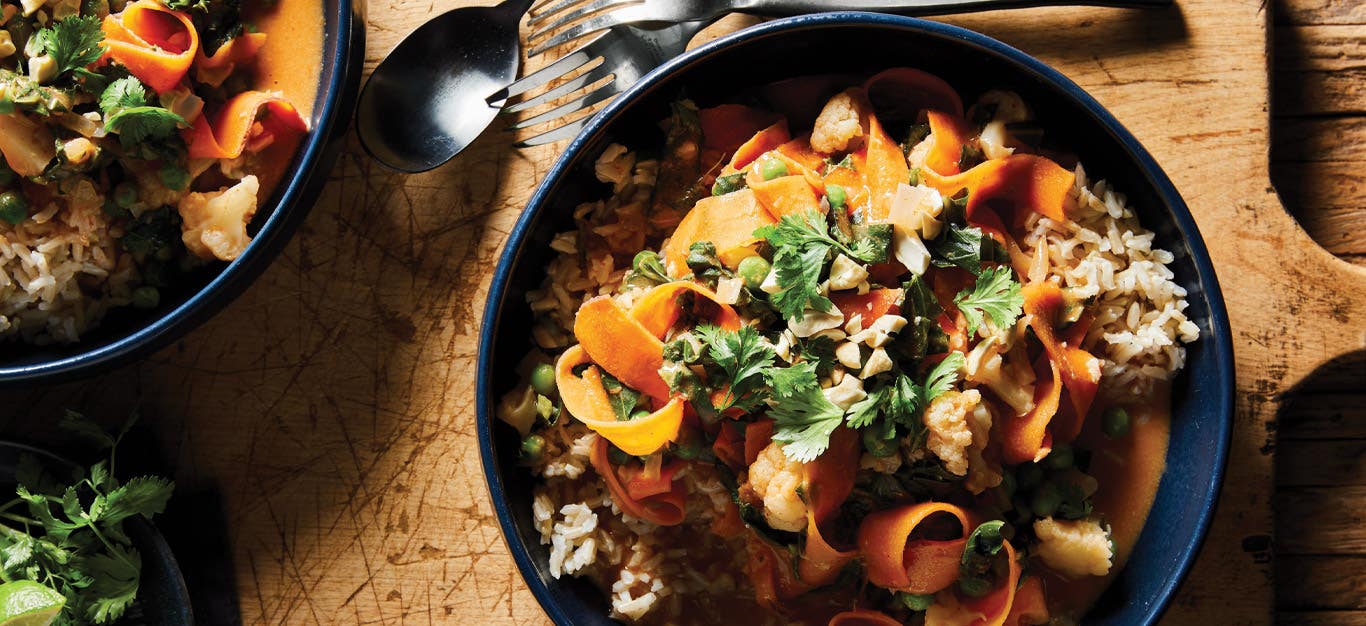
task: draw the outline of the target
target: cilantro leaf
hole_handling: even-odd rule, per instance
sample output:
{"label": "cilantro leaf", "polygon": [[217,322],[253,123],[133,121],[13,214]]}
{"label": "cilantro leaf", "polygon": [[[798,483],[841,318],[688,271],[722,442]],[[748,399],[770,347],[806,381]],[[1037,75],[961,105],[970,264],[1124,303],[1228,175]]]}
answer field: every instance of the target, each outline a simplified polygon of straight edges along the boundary
{"label": "cilantro leaf", "polygon": [[829,445],[830,436],[844,420],[844,411],[827,399],[821,391],[815,371],[816,363],[806,362],[786,368],[770,368],[766,373],[772,392],[774,403],[768,415],[775,420],[773,439],[784,443],[783,450],[787,458],[801,462],[811,462],[826,451]]}
{"label": "cilantro leaf", "polygon": [[99,104],[101,111],[107,115],[120,109],[146,106],[148,102],[148,96],[146,88],[137,78],[129,76],[111,82],[100,95]]}
{"label": "cilantro leaf", "polygon": [[870,394],[850,407],[846,420],[849,427],[854,428],[862,428],[872,425],[879,415],[888,394],[888,387],[884,387]]}
{"label": "cilantro leaf", "polygon": [[154,106],[137,106],[118,109],[115,113],[106,116],[105,123],[106,130],[118,134],[125,145],[138,143],[151,139],[163,139],[172,135],[180,125],[189,124],[183,117],[167,109]]}
{"label": "cilantro leaf", "polygon": [[959,373],[964,367],[966,360],[962,352],[951,352],[930,371],[924,384],[921,388],[921,395],[925,406],[944,393],[950,390],[957,381]]}
{"label": "cilantro leaf", "polygon": [[55,22],[51,27],[40,29],[33,34],[34,55],[48,55],[57,63],[59,75],[80,70],[97,61],[103,53],[102,43],[104,36],[99,17],[91,16],[74,16]]}
{"label": "cilantro leaf", "polygon": [[137,477],[110,491],[103,497],[104,508],[98,520],[108,523],[114,523],[136,515],[150,518],[163,512],[172,492],[172,484],[166,479],[159,477]]}
{"label": "cilantro leaf", "polygon": [[115,438],[108,433],[96,422],[90,418],[76,411],[66,410],[59,420],[58,427],[83,440],[101,450],[112,448],[116,442]]}
{"label": "cilantro leaf", "polygon": [[764,372],[773,365],[776,355],[773,349],[763,341],[757,329],[746,324],[734,332],[710,325],[696,327],[695,332],[707,344],[707,356],[720,370],[724,377],[725,393],[715,410],[722,411],[735,406],[747,411],[759,405],[766,395],[763,391],[765,386]]}
{"label": "cilantro leaf", "polygon": [[1012,326],[1021,315],[1024,298],[1021,292],[1021,285],[1014,280],[1012,270],[1004,265],[982,271],[971,290],[966,289],[956,295],[954,301],[967,320],[969,334],[975,333],[984,322],[984,315],[997,328],[1004,329]]}

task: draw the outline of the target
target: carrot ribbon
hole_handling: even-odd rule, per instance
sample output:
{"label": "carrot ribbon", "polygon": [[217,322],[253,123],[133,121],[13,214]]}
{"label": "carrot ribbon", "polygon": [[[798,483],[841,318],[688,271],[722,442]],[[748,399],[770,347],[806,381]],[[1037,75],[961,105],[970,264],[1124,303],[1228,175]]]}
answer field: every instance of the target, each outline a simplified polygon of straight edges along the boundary
{"label": "carrot ribbon", "polygon": [[609,400],[597,366],[591,365],[583,371],[581,377],[572,371],[581,365],[593,363],[581,346],[573,346],[562,355],[556,365],[556,384],[566,410],[578,420],[628,454],[639,456],[651,454],[668,442],[676,439],[684,416],[682,397],[672,398],[660,409],[646,416],[624,421],[617,419]]}
{"label": "carrot ribbon", "polygon": [[279,95],[257,91],[247,91],[237,95],[225,103],[210,123],[208,115],[199,116],[185,133],[190,158],[234,159],[244,153],[259,150],[280,137],[308,131],[308,126],[295,107]]}
{"label": "carrot ribbon", "polygon": [[[1009,463],[1019,463],[1038,460],[1049,454],[1055,437],[1068,442],[1077,436],[1097,392],[1100,374],[1099,361],[1077,345],[1085,331],[1085,324],[1074,325],[1065,338],[1059,338],[1054,326],[1064,304],[1062,288],[1050,282],[1028,284],[1022,289],[1024,313],[1029,316],[1029,325],[1045,349],[1048,373],[1041,373],[1035,389],[1035,407],[1025,415],[1006,420],[1003,425],[1003,453]],[[1060,414],[1061,396],[1065,388],[1069,399],[1070,421],[1054,420]],[[1035,368],[1041,370],[1045,367],[1041,363]]]}
{"label": "carrot ribbon", "polygon": [[264,45],[267,38],[266,33],[245,33],[230,40],[219,47],[212,56],[206,56],[202,48],[197,52],[193,66],[196,71],[196,80],[214,86],[220,85],[235,69],[237,65],[254,59]]}
{"label": "carrot ribbon", "polygon": [[195,59],[200,47],[199,36],[191,20],[186,14],[169,9],[154,0],[140,0],[127,6],[122,13],[106,16],[102,23],[106,49],[105,58],[111,58],[126,67],[130,73],[158,93],[169,91],[179,85]]}
{"label": "carrot ribbon", "polygon": [[600,436],[595,443],[590,458],[591,464],[607,485],[617,505],[627,514],[662,526],[672,526],[681,523],[685,516],[686,493],[682,484],[672,480],[682,464],[676,464],[669,469],[661,471],[658,478],[649,482],[654,486],[639,497],[632,494],[630,487],[639,479],[640,471],[634,468],[624,468],[612,465],[608,455],[608,441]]}
{"label": "carrot ribbon", "polygon": [[[957,579],[959,574],[959,563],[969,530],[969,517],[964,510],[951,504],[939,502],[925,502],[872,513],[865,518],[858,531],[858,543],[865,560],[867,575],[870,582],[888,589],[918,594],[934,593],[947,587]],[[910,539],[911,535],[923,522],[936,515],[950,515],[958,521],[962,537],[950,540]]]}
{"label": "carrot ribbon", "polygon": [[828,626],[901,626],[901,622],[877,611],[861,609],[842,612],[832,617],[828,622]]}

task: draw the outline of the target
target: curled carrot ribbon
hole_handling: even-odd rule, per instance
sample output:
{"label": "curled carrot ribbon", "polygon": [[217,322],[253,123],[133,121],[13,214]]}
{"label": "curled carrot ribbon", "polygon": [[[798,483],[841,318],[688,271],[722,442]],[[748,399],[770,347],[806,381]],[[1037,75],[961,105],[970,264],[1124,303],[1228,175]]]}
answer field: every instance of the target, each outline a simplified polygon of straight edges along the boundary
{"label": "curled carrot ribbon", "polygon": [[234,70],[237,64],[254,59],[264,45],[267,38],[266,33],[245,33],[223,44],[210,56],[206,56],[202,47],[196,55],[193,65],[196,71],[196,78],[200,82],[215,86],[220,85]]}
{"label": "curled carrot ribbon", "polygon": [[[955,505],[939,502],[926,502],[877,512],[867,516],[861,524],[858,533],[858,545],[864,557],[869,581],[884,588],[918,594],[936,593],[952,584],[959,577],[959,563],[969,530],[968,514]],[[950,515],[958,521],[962,537],[950,540],[910,539],[911,535],[923,522],[936,515]]]}
{"label": "curled carrot ribbon", "polygon": [[279,95],[257,91],[247,91],[237,95],[225,103],[210,123],[208,114],[195,119],[190,129],[185,131],[189,158],[231,159],[239,157],[242,153],[259,149],[280,136],[308,131],[308,125],[293,105]]}
{"label": "curled carrot ribbon", "polygon": [[[685,517],[686,494],[682,485],[673,481],[673,477],[680,468],[676,465],[667,470],[662,470],[657,478],[648,482],[652,486],[642,486],[639,472],[632,472],[627,468],[620,468],[611,463],[608,454],[608,441],[600,436],[595,443],[590,458],[591,464],[607,485],[617,505],[627,514],[662,526],[672,526],[681,523]],[[624,484],[621,474],[628,474]]]}
{"label": "curled carrot ribbon", "polygon": [[827,626],[901,626],[901,622],[880,612],[871,610],[862,609],[842,612],[832,617]]}
{"label": "curled carrot ribbon", "polygon": [[[684,415],[682,397],[672,398],[660,409],[648,415],[625,421],[617,420],[602,382],[601,374],[581,346],[573,346],[562,355],[556,365],[556,384],[566,410],[578,420],[628,454],[642,456],[653,453],[666,443],[676,438]],[[580,376],[573,373],[574,368],[590,363]]]}
{"label": "curled carrot ribbon", "polygon": [[[1030,317],[1029,325],[1045,349],[1048,373],[1042,373],[1035,388],[1035,407],[1027,414],[1006,420],[1003,425],[1003,453],[1009,463],[1019,463],[1038,460],[1046,456],[1051,449],[1055,436],[1067,442],[1076,437],[1096,395],[1100,376],[1099,362],[1095,357],[1076,345],[1085,329],[1085,323],[1070,329],[1069,337],[1059,338],[1054,326],[1061,310],[1065,304],[1061,288],[1050,282],[1028,284],[1022,289],[1024,313]],[[1061,422],[1055,419],[1060,413],[1062,392],[1066,389],[1071,420]]]}
{"label": "curled carrot ribbon", "polygon": [[179,84],[193,63],[200,46],[198,33],[189,17],[183,13],[169,9],[154,0],[140,0],[129,5],[120,13],[107,16],[102,23],[106,49],[105,58],[111,58],[126,67],[130,73],[158,93],[172,90]]}

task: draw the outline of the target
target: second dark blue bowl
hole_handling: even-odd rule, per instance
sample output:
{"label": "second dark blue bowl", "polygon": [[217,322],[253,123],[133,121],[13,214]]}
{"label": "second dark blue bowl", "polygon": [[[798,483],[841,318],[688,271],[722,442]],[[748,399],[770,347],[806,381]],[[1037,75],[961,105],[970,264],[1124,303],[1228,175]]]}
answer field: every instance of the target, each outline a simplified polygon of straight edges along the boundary
{"label": "second dark blue bowl", "polygon": [[1024,53],[981,34],[934,22],[864,13],[832,13],[773,21],[723,38],[681,56],[648,75],[596,117],[566,151],[539,188],[512,233],[493,280],[481,338],[478,381],[478,431],[486,480],[510,550],[533,593],[556,624],[608,624],[606,596],[584,580],[551,579],[530,512],[532,477],[517,465],[518,438],[512,429],[497,422],[493,410],[499,396],[517,383],[513,368],[530,348],[531,315],[523,296],[539,286],[553,253],[548,244],[553,233],[574,228],[571,212],[578,204],[607,195],[593,174],[593,160],[612,141],[646,152],[664,144],[657,122],[667,117],[669,103],[685,96],[704,106],[729,101],[759,85],[807,74],[868,72],[908,65],[939,75],[968,95],[992,88],[1015,90],[1033,107],[1050,144],[1075,150],[1092,178],[1106,180],[1127,194],[1145,226],[1157,233],[1156,245],[1174,253],[1176,281],[1189,291],[1187,315],[1201,328],[1201,339],[1188,348],[1187,364],[1173,391],[1173,421],[1166,468],[1149,519],[1127,566],[1086,620],[1086,624],[1147,625],[1157,622],[1195,558],[1211,518],[1225,463],[1232,421],[1234,376],[1229,324],[1207,250],[1188,209],[1166,175],[1134,137],[1094,99],[1060,73]]}

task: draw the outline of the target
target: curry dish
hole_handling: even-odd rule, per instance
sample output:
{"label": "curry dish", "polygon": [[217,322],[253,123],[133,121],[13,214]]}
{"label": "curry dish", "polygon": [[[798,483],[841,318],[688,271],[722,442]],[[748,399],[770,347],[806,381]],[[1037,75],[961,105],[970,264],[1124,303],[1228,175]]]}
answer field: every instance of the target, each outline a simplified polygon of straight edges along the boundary
{"label": "curry dish", "polygon": [[1067,624],[1080,619],[1124,563],[1141,529],[1165,466],[1170,386],[1199,330],[1184,314],[1186,292],[1173,281],[1172,254],[1156,246],[1120,193],[1088,177],[1074,156],[1049,145],[1028,104],[1009,91],[978,92],[969,108],[943,79],[917,69],[897,68],[861,79],[799,78],[762,90],[781,97],[701,108],[686,100],[674,104],[663,146],[610,146],[596,159],[596,174],[611,194],[573,209],[574,228],[556,235],[544,285],[529,294],[536,348],[519,366],[520,383],[504,396],[497,413],[522,436],[522,462],[537,478],[531,508],[551,577],[584,576],[601,586],[612,618],[649,624],[731,623],[738,614],[757,623],[986,625]]}
{"label": "curry dish", "polygon": [[307,131],[317,93],[322,50],[322,8],[318,0],[6,0],[0,7],[0,212],[0,338],[36,343],[75,343],[112,308],[128,306],[151,310],[162,306],[162,292],[205,263],[234,261],[248,247],[250,222],[282,177]]}

